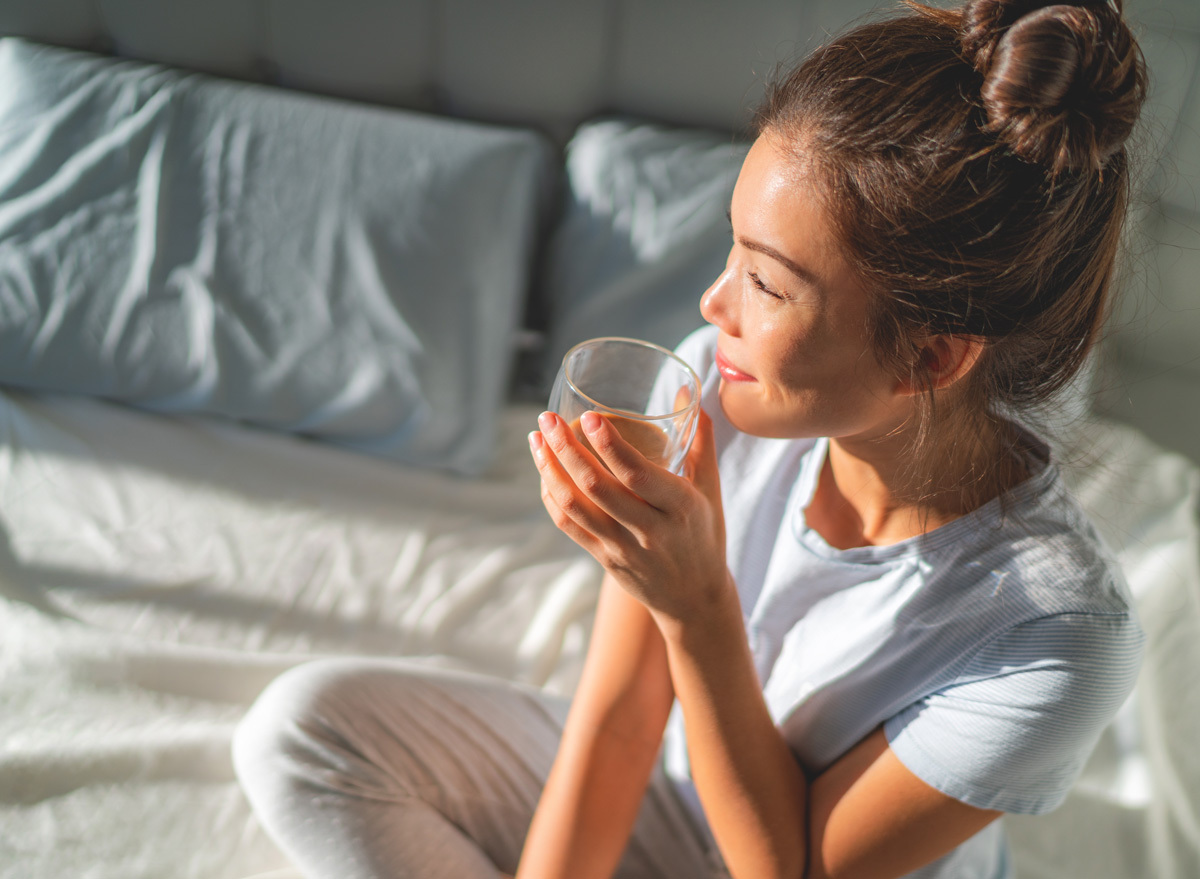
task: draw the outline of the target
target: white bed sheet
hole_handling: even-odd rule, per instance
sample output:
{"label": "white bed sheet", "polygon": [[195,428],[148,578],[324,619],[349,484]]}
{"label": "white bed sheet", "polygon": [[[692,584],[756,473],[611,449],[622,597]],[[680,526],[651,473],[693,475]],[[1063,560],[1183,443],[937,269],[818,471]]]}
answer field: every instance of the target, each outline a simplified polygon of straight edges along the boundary
{"label": "white bed sheet", "polygon": [[[240,879],[253,875],[291,876],[286,862],[259,830],[234,781],[229,755],[231,730],[259,690],[279,671],[314,655],[357,653],[414,655],[569,692],[577,680],[599,583],[599,568],[553,528],[541,508],[525,441],[537,409],[517,406],[507,411],[497,464],[485,479],[473,481],[406,469],[324,446],[209,420],[155,416],[88,399],[0,394],[0,632],[0,879],[74,876],[101,879]],[[1151,638],[1145,671],[1134,698],[1109,730],[1066,806],[1045,819],[1009,819],[1022,878],[1123,879],[1146,876],[1182,879],[1200,875],[1200,760],[1193,751],[1200,729],[1200,567],[1196,513],[1200,473],[1180,457],[1163,453],[1129,428],[1100,423],[1085,431],[1087,452],[1071,452],[1076,489],[1121,555]]]}
{"label": "white bed sheet", "polygon": [[552,526],[542,508],[524,434],[536,424],[536,408],[510,409],[496,467],[480,481],[411,470],[332,448],[214,421],[153,416],[92,400],[10,395],[0,400],[0,587],[0,672],[0,877],[47,877],[242,877],[286,864],[259,832],[235,784],[228,751],[232,727],[261,688],[284,668],[313,655],[351,653],[416,655],[568,692],[577,677],[600,579],[598,568]]}

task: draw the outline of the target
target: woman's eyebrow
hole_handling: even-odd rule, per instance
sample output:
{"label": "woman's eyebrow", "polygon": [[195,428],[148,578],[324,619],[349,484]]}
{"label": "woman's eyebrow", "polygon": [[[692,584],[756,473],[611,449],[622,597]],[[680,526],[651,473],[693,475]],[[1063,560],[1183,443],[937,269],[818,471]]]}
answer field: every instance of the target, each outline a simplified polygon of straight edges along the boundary
{"label": "woman's eyebrow", "polygon": [[[814,273],[773,248],[769,246],[743,236],[735,236],[737,242],[748,249],[765,255],[777,261],[807,284],[820,290],[824,290],[824,286]],[[726,215],[732,229],[732,220],[731,209],[726,209]]]}
{"label": "woman's eyebrow", "polygon": [[783,265],[792,273],[808,284],[818,288],[823,287],[815,274],[769,246],[739,235],[736,240],[743,246],[750,250],[761,253],[777,261]]}

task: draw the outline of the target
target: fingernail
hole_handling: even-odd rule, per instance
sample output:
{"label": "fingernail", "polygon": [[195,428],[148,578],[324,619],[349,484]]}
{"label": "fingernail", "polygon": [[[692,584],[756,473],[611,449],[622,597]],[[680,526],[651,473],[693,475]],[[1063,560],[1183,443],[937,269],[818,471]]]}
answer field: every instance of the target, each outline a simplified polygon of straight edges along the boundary
{"label": "fingernail", "polygon": [[548,411],[543,413],[538,417],[539,424],[544,431],[549,431],[553,429],[555,425],[555,421],[554,414]]}
{"label": "fingernail", "polygon": [[596,412],[587,411],[580,417],[580,422],[584,430],[588,433],[592,433],[599,429],[601,420],[600,416]]}

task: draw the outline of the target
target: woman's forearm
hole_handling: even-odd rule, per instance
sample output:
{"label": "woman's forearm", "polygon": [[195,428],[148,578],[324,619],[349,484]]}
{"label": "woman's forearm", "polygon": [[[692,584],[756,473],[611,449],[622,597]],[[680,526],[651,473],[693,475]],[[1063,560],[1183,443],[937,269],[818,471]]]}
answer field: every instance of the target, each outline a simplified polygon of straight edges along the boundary
{"label": "woman's forearm", "polygon": [[523,879],[610,877],[615,871],[629,839],[659,748],[602,728],[567,730],[529,831],[517,877]]}
{"label": "woman's forearm", "polygon": [[702,412],[688,460],[689,480],[646,465],[646,461],[606,420],[598,417],[583,425],[593,449],[607,467],[601,468],[557,415],[546,413],[538,420],[544,432],[531,435],[531,447],[543,481],[543,501],[557,526],[593,555],[609,573],[609,580],[652,617],[666,677],[663,687],[680,700],[686,724],[692,774],[718,845],[736,879],[801,878],[805,868],[807,781],[768,713],[748,648],[737,592],[726,570],[724,522],[712,421]]}
{"label": "woman's forearm", "polygon": [[602,586],[593,635],[584,669],[563,733],[561,743],[527,837],[518,874],[521,879],[550,879],[554,877],[611,877],[626,846],[660,748],[662,735],[673,700],[664,641],[648,611],[606,576]]}
{"label": "woman's forearm", "polygon": [[768,712],[748,646],[736,593],[730,588],[723,606],[688,624],[663,623],[672,681],[684,715],[693,779],[718,846],[734,879],[773,879],[779,877],[798,879],[805,873],[807,779]]}

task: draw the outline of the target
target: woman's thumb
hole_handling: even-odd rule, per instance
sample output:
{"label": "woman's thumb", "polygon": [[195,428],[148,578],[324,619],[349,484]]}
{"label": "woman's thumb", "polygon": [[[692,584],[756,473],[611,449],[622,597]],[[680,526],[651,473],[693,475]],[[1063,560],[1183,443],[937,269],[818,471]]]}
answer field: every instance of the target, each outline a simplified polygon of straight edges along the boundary
{"label": "woman's thumb", "polygon": [[693,483],[701,492],[711,499],[720,502],[720,487],[712,420],[704,410],[700,409],[694,438],[686,459],[686,472]]}

